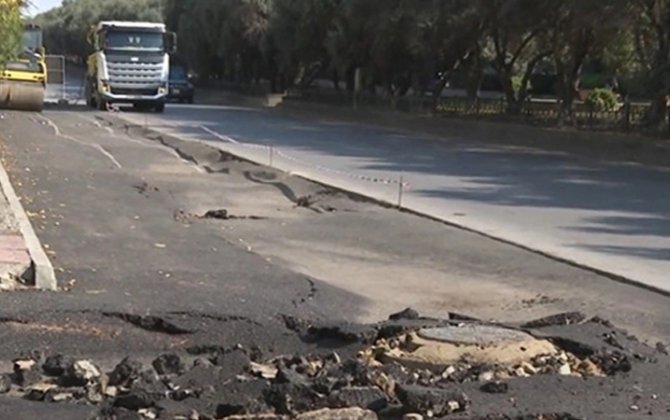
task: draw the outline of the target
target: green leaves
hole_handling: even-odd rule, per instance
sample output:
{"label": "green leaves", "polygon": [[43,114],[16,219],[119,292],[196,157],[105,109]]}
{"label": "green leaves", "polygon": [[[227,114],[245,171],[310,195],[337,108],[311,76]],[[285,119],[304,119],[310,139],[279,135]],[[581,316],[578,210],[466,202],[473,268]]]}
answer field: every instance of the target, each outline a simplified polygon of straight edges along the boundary
{"label": "green leaves", "polygon": [[163,21],[162,7],[165,0],[64,0],[62,6],[40,15],[34,20],[45,30],[45,44],[47,51],[59,54],[77,56],[83,59],[90,53],[90,47],[86,41],[87,35],[91,27],[101,20],[135,20],[159,22]]}
{"label": "green leaves", "polygon": [[21,16],[20,13],[24,2],[16,0],[0,0],[0,69],[3,68],[7,61],[13,58],[19,53],[22,30]]}
{"label": "green leaves", "polygon": [[[344,81],[349,89],[353,89],[354,75],[359,68],[363,85],[370,90],[381,88],[391,96],[432,90],[437,98],[448,78],[465,80],[469,93],[476,95],[484,73],[495,72],[510,104],[524,101],[531,86],[530,79],[540,68],[555,79],[548,83],[557,85],[563,103],[571,102],[583,71],[596,71],[605,78],[616,76],[640,80],[649,92],[668,92],[670,84],[670,0],[233,0],[64,0],[62,7],[42,15],[36,20],[44,26],[48,51],[84,57],[88,54],[86,34],[91,25],[102,19],[163,20],[179,34],[180,55],[203,79],[214,84],[230,83],[248,86],[261,79],[269,80],[278,91],[293,86],[306,87],[316,78],[332,77],[335,86]],[[15,38],[0,35],[0,60],[12,51]]]}

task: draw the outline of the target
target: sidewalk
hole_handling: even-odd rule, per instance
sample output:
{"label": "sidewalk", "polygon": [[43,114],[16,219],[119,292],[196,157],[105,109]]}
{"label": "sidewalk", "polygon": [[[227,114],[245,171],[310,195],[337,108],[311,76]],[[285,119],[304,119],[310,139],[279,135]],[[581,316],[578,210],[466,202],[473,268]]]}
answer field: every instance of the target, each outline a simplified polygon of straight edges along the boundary
{"label": "sidewalk", "polygon": [[[29,217],[44,218],[41,214],[30,215],[25,212],[8,175],[3,165],[7,164],[3,155],[0,161],[0,290],[13,290],[33,286],[39,289],[55,290],[57,286],[53,267],[48,257],[35,233]],[[5,141],[0,137],[0,142]]]}
{"label": "sidewalk", "polygon": [[0,290],[9,290],[17,288],[20,284],[16,281],[21,278],[25,272],[29,270],[31,262],[30,256],[26,245],[20,232],[19,225],[4,192],[0,191]]}

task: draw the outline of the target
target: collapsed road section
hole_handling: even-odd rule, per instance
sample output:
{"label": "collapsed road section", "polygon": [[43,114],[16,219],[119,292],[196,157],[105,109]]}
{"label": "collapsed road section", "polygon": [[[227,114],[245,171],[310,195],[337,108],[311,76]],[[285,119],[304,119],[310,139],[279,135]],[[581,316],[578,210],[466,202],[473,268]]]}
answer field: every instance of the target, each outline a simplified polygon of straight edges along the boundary
{"label": "collapsed road section", "polygon": [[353,420],[442,418],[489,420],[507,419],[556,420],[635,418],[661,419],[670,417],[670,359],[665,348],[649,348],[603,319],[588,319],[577,313],[561,314],[518,325],[493,324],[453,314],[447,319],[426,318],[409,308],[380,323],[365,325],[341,323],[314,323],[288,316],[282,318],[288,333],[298,336],[303,344],[295,354],[281,354],[237,344],[157,355],[149,363],[127,356],[106,372],[95,361],[35,351],[13,361],[13,371],[0,377],[0,393],[46,404],[72,404],[89,406],[94,420],[124,419],[326,419]]}
{"label": "collapsed road section", "polygon": [[[188,418],[307,418],[603,419],[668,418],[667,349],[643,343],[666,342],[670,323],[667,297],[621,283],[485,238],[236,158],[215,149],[169,137],[102,123],[92,113],[60,109],[35,116],[9,112],[3,121],[6,165],[22,199],[63,280],[61,293],[0,293],[0,367],[4,392],[0,397],[0,417],[89,419]],[[377,322],[404,307],[417,308],[396,314],[385,322]]]}

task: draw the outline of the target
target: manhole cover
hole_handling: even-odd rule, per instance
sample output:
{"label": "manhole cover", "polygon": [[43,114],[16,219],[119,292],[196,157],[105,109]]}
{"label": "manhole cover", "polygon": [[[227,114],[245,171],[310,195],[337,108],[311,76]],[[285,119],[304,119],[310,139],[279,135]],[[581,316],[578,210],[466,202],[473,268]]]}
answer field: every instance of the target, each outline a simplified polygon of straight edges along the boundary
{"label": "manhole cover", "polygon": [[481,345],[483,346],[514,342],[521,342],[535,339],[530,335],[520,331],[494,326],[480,325],[466,325],[462,326],[451,326],[435,328],[423,329],[419,331],[418,335],[423,338],[429,340],[435,340],[457,344],[474,345]]}

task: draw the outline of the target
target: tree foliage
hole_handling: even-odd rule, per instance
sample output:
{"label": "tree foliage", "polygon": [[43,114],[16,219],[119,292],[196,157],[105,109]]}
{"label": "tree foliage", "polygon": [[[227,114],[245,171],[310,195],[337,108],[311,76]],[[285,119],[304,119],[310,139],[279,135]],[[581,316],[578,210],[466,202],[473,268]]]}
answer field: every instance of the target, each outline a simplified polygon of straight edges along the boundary
{"label": "tree foliage", "polygon": [[21,17],[21,9],[24,5],[24,2],[20,0],[0,0],[0,70],[8,60],[15,57],[19,50],[22,30]]}
{"label": "tree foliage", "polygon": [[459,80],[470,96],[476,97],[485,74],[493,73],[505,95],[510,113],[517,113],[533,88],[534,78],[539,71],[552,76],[565,120],[570,121],[573,102],[585,72],[596,71],[604,78],[616,77],[638,81],[648,95],[656,98],[658,119],[664,110],[664,99],[670,88],[670,0],[271,0],[64,0],[64,6],[39,17],[47,32],[47,45],[51,50],[82,56],[86,51],[85,32],[93,22],[103,19],[162,19],[179,34],[181,55],[203,80],[225,81],[247,85],[267,79],[275,90],[308,86],[317,78],[329,78],[335,88],[353,91],[355,75],[361,74],[361,88],[393,97],[430,92],[437,98],[450,80]]}
{"label": "tree foliage", "polygon": [[83,59],[90,51],[90,47],[87,42],[87,35],[92,26],[103,20],[138,20],[160,22],[164,20],[162,10],[163,0],[63,0],[62,6],[51,10],[38,16],[34,21],[44,29],[45,35],[44,40],[47,51],[55,53],[78,57]]}

